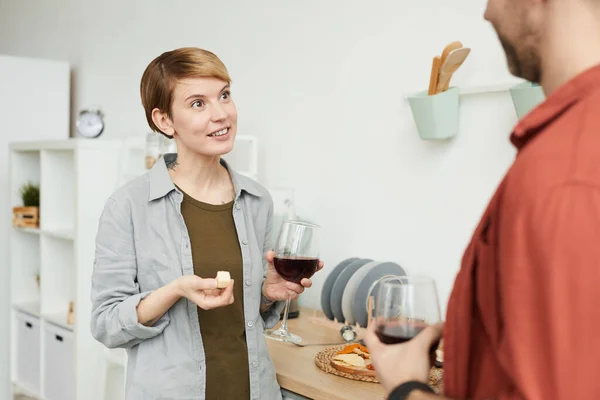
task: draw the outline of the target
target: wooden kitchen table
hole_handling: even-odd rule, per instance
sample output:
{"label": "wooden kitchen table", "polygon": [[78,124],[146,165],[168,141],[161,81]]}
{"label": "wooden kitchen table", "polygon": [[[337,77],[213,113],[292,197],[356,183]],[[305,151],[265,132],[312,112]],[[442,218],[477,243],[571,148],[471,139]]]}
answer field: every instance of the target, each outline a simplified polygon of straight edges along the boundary
{"label": "wooden kitchen table", "polygon": [[[316,353],[332,345],[299,347],[292,344],[273,340],[267,338],[267,345],[273,361],[279,384],[284,390],[300,396],[289,395],[293,398],[321,400],[377,400],[384,399],[384,391],[382,386],[377,383],[355,381],[327,373],[318,368],[315,363]],[[288,328],[290,332],[295,333],[302,337],[304,343],[343,343],[338,329],[333,329],[310,320],[316,312],[302,307],[299,317],[288,321]]]}

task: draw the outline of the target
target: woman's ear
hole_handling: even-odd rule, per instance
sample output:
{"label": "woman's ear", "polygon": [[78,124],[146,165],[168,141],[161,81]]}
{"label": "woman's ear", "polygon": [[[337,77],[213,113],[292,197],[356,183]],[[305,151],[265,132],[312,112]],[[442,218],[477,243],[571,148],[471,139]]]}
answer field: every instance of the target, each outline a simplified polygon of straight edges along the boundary
{"label": "woman's ear", "polygon": [[173,137],[175,130],[171,120],[167,113],[161,111],[157,108],[152,109],[152,119],[154,123],[160,130],[160,131],[169,136]]}

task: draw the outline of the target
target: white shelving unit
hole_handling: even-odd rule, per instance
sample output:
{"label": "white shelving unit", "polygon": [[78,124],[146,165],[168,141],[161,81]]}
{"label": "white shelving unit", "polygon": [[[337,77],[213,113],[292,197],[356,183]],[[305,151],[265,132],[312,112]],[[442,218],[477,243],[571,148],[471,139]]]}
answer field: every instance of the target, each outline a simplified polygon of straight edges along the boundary
{"label": "white shelving unit", "polygon": [[[9,346],[11,334],[9,326],[5,321],[10,319],[9,276],[8,260],[10,227],[12,215],[9,193],[9,141],[14,140],[63,140],[68,138],[70,126],[71,75],[69,62],[0,54],[0,117],[3,122],[0,137],[0,289],[0,328],[0,400],[9,400],[8,393],[11,387],[10,379]],[[16,172],[25,175],[39,175],[39,157],[23,155],[22,159],[29,170]],[[35,108],[34,102],[45,106]]]}
{"label": "white shelving unit", "polygon": [[[10,228],[9,268],[10,272],[11,375],[13,393],[20,393],[46,400],[86,400],[101,399],[104,382],[98,382],[98,376],[104,376],[105,352],[103,346],[94,340],[90,332],[90,316],[91,312],[90,289],[98,221],[105,202],[120,182],[119,160],[122,143],[118,141],[73,139],[56,141],[11,143],[10,148],[10,189],[12,206],[19,206],[18,188],[26,181],[40,182],[40,229]],[[72,300],[75,305],[74,325],[67,324],[68,307]],[[36,277],[39,272],[40,278],[39,288]]]}

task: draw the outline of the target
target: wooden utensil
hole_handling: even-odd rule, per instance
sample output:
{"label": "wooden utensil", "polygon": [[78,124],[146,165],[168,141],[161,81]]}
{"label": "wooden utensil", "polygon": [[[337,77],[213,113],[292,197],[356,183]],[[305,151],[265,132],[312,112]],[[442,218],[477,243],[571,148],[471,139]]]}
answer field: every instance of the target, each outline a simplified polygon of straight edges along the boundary
{"label": "wooden utensil", "polygon": [[[450,53],[451,52],[455,50],[459,49],[463,47],[462,43],[460,41],[456,41],[447,45],[444,49],[442,53],[442,66]],[[444,91],[448,90],[450,80],[449,78],[446,84],[442,89],[442,91]]]}
{"label": "wooden utensil", "polygon": [[456,42],[449,43],[443,50],[441,57],[442,65],[446,60],[450,52],[452,52],[452,51],[463,47],[462,43],[459,41],[454,41]]}
{"label": "wooden utensil", "polygon": [[373,296],[369,296],[368,301],[368,313],[367,328],[370,327],[371,323],[372,323],[373,313],[374,298]]}
{"label": "wooden utensil", "polygon": [[436,55],[433,59],[432,67],[431,71],[430,82],[428,91],[428,95],[432,95],[436,93],[438,82],[439,75],[441,64],[442,66],[441,57]]}
{"label": "wooden utensil", "polygon": [[452,76],[456,71],[463,63],[469,54],[470,52],[470,48],[460,48],[450,52],[447,57],[444,63],[440,69],[439,78],[437,86],[436,93],[440,93],[444,91],[449,87],[449,83]]}

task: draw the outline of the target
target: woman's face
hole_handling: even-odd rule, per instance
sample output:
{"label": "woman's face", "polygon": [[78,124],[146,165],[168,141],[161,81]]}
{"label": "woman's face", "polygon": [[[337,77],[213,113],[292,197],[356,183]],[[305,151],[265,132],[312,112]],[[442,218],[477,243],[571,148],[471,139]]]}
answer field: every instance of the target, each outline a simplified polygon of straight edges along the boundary
{"label": "woman's face", "polygon": [[216,78],[189,78],[178,81],[174,89],[170,119],[166,114],[156,110],[159,121],[158,127],[177,141],[178,150],[183,146],[195,153],[207,156],[218,156],[226,154],[232,150],[235,138],[237,125],[237,110],[230,93],[230,87],[228,83]]}

